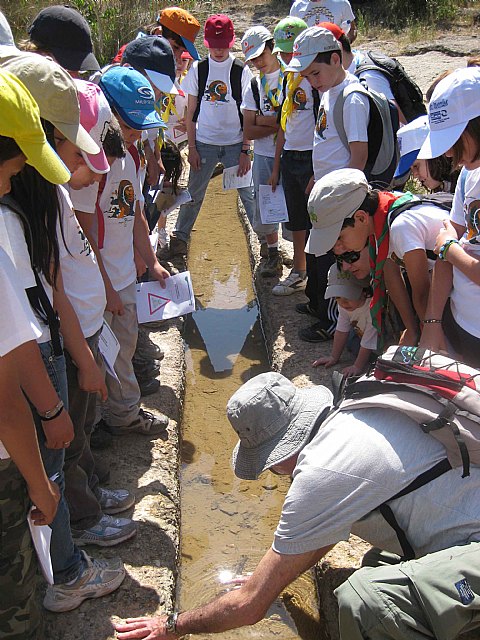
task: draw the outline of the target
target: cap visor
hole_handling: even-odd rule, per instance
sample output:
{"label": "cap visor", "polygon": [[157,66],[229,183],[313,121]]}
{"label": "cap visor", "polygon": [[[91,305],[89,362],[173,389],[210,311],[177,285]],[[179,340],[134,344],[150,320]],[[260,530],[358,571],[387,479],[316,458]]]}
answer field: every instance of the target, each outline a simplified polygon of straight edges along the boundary
{"label": "cap visor", "polygon": [[64,68],[71,71],[100,71],[101,68],[96,58],[92,52],[85,51],[71,50],[54,47],[51,50],[57,62]]}
{"label": "cap visor", "polygon": [[94,155],[83,152],[82,151],[82,155],[88,167],[93,171],[98,174],[104,174],[109,172],[110,166],[106,156],[102,148],[99,154]]}
{"label": "cap visor", "polygon": [[262,42],[259,46],[255,47],[249,51],[247,55],[245,55],[245,60],[248,61],[253,59],[261,55],[265,49],[265,42]]}
{"label": "cap visor", "polygon": [[181,37],[185,47],[188,52],[192,57],[195,61],[200,59],[200,57],[194,43],[182,36]]}
{"label": "cap visor", "polygon": [[167,126],[155,110],[151,111],[131,110],[127,111],[120,109],[117,104],[117,109],[121,117],[126,123],[129,126],[137,130],[142,130],[156,128],[160,128],[165,129]]}
{"label": "cap visor", "polygon": [[156,71],[145,69],[145,71],[149,79],[155,86],[158,90],[166,94],[178,94],[178,90],[175,85],[171,77],[166,74],[161,73]]}
{"label": "cap visor", "polygon": [[30,143],[26,145],[20,145],[27,159],[27,163],[32,166],[49,182],[55,184],[65,184],[70,180],[71,174],[60,158],[46,140],[44,143]]}
{"label": "cap visor", "polygon": [[317,53],[314,54],[296,57],[293,57],[289,64],[284,71],[291,71],[296,72],[303,71],[309,67],[311,63],[316,59]]}
{"label": "cap visor", "polygon": [[402,156],[396,170],[394,176],[396,178],[405,175],[410,169],[412,165],[417,158],[419,150],[415,150],[403,156]]}
{"label": "cap visor", "polygon": [[333,248],[340,234],[343,222],[343,219],[333,225],[320,229],[311,228],[309,236],[304,252],[312,254],[318,257],[324,255]]}
{"label": "cap visor", "polygon": [[204,38],[204,44],[206,48],[213,49],[217,48],[221,49],[232,48],[235,41],[235,36],[231,40],[219,39],[218,40],[212,39],[208,41]]}
{"label": "cap visor", "polygon": [[341,297],[345,298],[349,300],[359,300],[362,293],[362,289],[360,283],[358,287],[350,282],[344,285],[334,285],[328,286],[325,292],[324,298],[328,299],[336,297]]}
{"label": "cap visor", "polygon": [[468,122],[465,122],[451,127],[439,130],[430,130],[428,135],[417,156],[420,159],[429,159],[436,158],[442,155],[452,147],[458,140],[467,126]]}
{"label": "cap visor", "polygon": [[274,49],[273,47],[272,53],[284,52],[285,53],[292,53],[293,51],[293,40],[290,45],[290,43],[281,43],[275,44]]}

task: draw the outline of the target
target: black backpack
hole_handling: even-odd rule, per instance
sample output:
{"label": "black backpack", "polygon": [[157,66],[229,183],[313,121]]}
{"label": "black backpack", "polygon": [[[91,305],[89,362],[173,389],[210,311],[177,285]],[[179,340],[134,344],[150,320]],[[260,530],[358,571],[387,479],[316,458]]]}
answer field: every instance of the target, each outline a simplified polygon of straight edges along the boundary
{"label": "black backpack", "polygon": [[380,71],[388,80],[395,100],[402,111],[407,121],[410,122],[418,117],[427,113],[423,100],[423,96],[422,92],[418,86],[406,72],[401,64],[395,58],[391,58],[382,53],[370,51],[364,52],[365,58],[357,67],[354,73],[358,77],[362,72],[371,70]]}
{"label": "black backpack", "polygon": [[398,111],[395,105],[382,94],[369,89],[359,82],[355,82],[346,86],[338,97],[333,108],[333,120],[340,139],[345,147],[350,148],[345,130],[343,118],[343,109],[346,97],[354,93],[359,93],[368,97],[370,106],[370,113],[367,131],[368,137],[368,157],[364,172],[369,183],[375,188],[383,189],[388,188],[392,181],[399,159],[399,153],[396,133],[399,127]]}
{"label": "black backpack", "polygon": [[[241,128],[243,128],[243,116],[241,112],[240,107],[242,100],[242,85],[241,83],[243,70],[245,66],[243,62],[235,58],[233,61],[230,72],[230,83],[232,96],[237,105],[238,112]],[[194,123],[197,121],[201,106],[201,102],[205,91],[209,70],[209,62],[207,57],[198,63],[198,95],[197,106],[192,119]]]}

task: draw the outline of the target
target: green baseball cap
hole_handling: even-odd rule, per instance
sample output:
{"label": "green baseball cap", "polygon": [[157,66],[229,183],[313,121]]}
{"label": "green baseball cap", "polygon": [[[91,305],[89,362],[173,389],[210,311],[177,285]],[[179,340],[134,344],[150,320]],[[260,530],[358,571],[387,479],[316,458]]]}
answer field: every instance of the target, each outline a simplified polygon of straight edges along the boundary
{"label": "green baseball cap", "polygon": [[293,51],[293,45],[297,36],[308,27],[307,23],[301,19],[294,16],[288,16],[280,21],[276,27],[273,34],[275,42],[273,53],[279,52],[292,53]]}

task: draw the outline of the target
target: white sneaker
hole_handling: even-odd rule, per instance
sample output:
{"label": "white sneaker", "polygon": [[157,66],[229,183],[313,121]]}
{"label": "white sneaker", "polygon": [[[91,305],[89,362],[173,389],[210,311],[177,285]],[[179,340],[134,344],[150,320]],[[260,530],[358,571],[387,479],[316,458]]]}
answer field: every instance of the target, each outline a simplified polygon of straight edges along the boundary
{"label": "white sneaker", "polygon": [[125,571],[121,558],[101,559],[93,559],[83,552],[87,565],[73,584],[48,585],[43,603],[46,609],[53,612],[63,612],[75,609],[85,600],[91,598],[99,598],[116,590],[122,582],[125,576]]}
{"label": "white sneaker", "polygon": [[299,291],[304,291],[306,287],[307,279],[306,275],[303,279],[300,275],[292,270],[288,276],[284,280],[280,282],[272,288],[272,294],[279,296],[287,296]]}

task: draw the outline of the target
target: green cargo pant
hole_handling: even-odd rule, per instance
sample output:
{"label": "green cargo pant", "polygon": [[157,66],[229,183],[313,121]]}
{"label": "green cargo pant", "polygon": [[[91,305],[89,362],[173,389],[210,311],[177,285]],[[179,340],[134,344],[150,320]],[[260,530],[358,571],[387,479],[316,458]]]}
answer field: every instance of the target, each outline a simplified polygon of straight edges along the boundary
{"label": "green cargo pant", "polygon": [[24,480],[14,463],[9,460],[0,460],[0,638],[11,640],[31,640],[40,638],[40,615],[35,596],[35,590],[37,579],[37,560],[27,522],[27,516],[30,504]]}
{"label": "green cargo pant", "polygon": [[428,638],[439,640],[452,640],[462,633],[480,627],[480,541],[443,550],[418,559],[391,566],[365,567],[357,571],[335,591],[339,606],[339,627],[341,640],[424,640]]}

